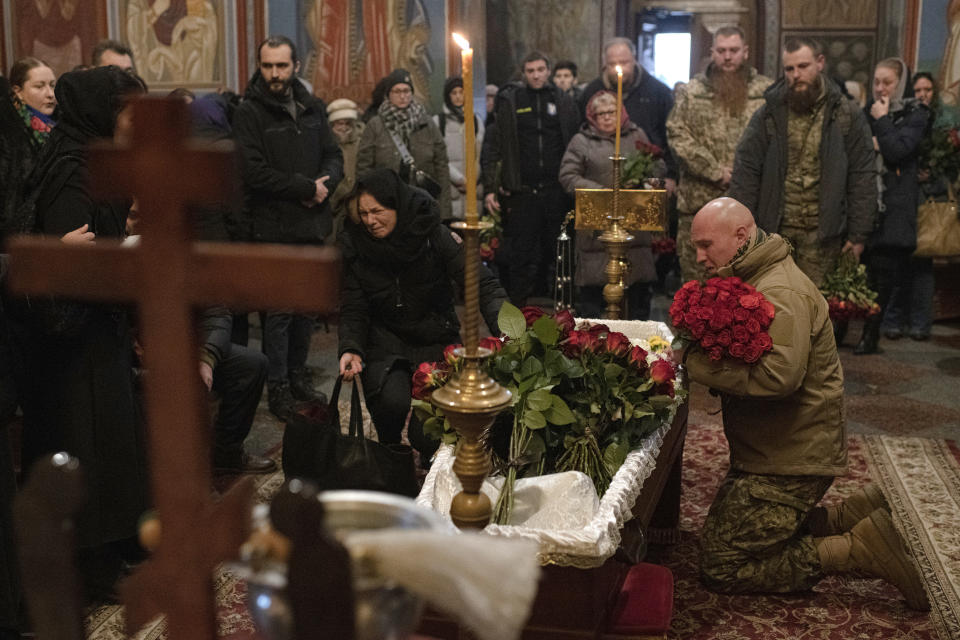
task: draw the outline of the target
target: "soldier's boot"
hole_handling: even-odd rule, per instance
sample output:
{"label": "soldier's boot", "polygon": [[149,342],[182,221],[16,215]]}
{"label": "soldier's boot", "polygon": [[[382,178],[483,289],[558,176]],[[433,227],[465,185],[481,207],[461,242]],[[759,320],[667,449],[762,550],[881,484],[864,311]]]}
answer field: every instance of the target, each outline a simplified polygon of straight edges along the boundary
{"label": "soldier's boot", "polygon": [[870,484],[845,499],[842,503],[826,507],[819,506],[811,510],[807,523],[808,531],[815,537],[820,537],[841,534],[851,530],[855,525],[868,516],[876,509],[883,509],[890,513],[890,507],[882,492],[876,484]]}
{"label": "soldier's boot", "polygon": [[841,573],[858,570],[872,577],[882,578],[898,588],[910,608],[921,611],[929,611],[930,605],[920,576],[908,555],[888,513],[882,509],[877,509],[847,532],[841,535],[813,539],[824,573]]}

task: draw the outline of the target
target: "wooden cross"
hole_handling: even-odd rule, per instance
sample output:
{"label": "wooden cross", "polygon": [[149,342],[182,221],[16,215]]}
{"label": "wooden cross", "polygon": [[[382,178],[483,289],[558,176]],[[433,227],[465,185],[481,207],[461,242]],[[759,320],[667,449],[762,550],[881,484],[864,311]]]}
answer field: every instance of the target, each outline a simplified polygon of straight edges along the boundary
{"label": "wooden cross", "polygon": [[153,557],[120,587],[127,610],[128,629],[136,629],[160,613],[167,614],[169,637],[178,640],[212,640],[217,637],[212,571],[219,562],[236,556],[249,528],[251,483],[239,483],[217,504],[211,500],[211,462],[196,342],[194,308],[217,303],[244,309],[282,308],[328,312],[336,306],[340,266],[335,250],[327,248],[203,243],[193,242],[194,223],[185,207],[212,206],[239,195],[234,154],[187,141],[191,120],[182,102],[145,98],[134,103],[134,134],[128,146],[98,145],[91,149],[90,162],[94,199],[134,195],[138,198],[143,240],[138,248],[122,248],[118,242],[100,241],[94,246],[66,246],[55,239],[21,238],[11,243],[10,285],[18,293],[49,293],[76,299],[136,303],[139,308],[139,324],[147,374],[145,395],[154,504],[163,523],[163,538]]}

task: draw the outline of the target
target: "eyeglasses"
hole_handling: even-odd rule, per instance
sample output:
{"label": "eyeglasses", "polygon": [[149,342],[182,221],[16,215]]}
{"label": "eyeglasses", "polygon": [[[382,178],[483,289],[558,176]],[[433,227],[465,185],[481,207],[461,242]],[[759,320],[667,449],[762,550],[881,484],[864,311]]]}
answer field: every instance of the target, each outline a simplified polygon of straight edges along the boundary
{"label": "eyeglasses", "polygon": [[395,88],[390,91],[390,95],[407,95],[412,94],[412,89],[408,88]]}
{"label": "eyeglasses", "polygon": [[595,112],[595,116],[598,118],[603,117],[612,117],[616,115],[616,111],[615,110],[612,110],[608,111],[601,111]]}

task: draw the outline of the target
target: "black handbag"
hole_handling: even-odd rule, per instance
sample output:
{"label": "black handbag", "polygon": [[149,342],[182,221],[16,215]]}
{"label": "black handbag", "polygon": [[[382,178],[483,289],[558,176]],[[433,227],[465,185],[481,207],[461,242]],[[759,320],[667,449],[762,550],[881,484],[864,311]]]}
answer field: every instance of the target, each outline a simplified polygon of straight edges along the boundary
{"label": "black handbag", "polygon": [[352,388],[348,435],[341,434],[338,402],[343,377],[339,376],[336,382],[328,406],[314,406],[296,415],[287,423],[283,438],[282,468],[287,479],[297,477],[312,480],[323,490],[355,489],[388,492],[413,497],[419,493],[419,484],[416,478],[412,447],[408,445],[379,443],[363,436],[362,404],[359,377],[355,378]]}

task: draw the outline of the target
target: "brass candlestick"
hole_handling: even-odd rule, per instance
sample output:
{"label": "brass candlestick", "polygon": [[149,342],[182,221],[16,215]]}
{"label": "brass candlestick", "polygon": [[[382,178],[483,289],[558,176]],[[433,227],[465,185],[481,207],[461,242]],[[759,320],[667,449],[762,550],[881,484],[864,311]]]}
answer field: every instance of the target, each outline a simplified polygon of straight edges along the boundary
{"label": "brass candlestick", "polygon": [[623,314],[624,282],[624,277],[629,267],[626,255],[629,244],[634,238],[619,225],[623,219],[620,209],[620,164],[625,159],[621,156],[615,156],[610,158],[613,163],[613,210],[611,215],[607,216],[610,226],[599,238],[607,252],[608,260],[605,270],[607,282],[603,289],[603,297],[607,304],[605,319],[620,320]]}
{"label": "brass candlestick", "polygon": [[464,347],[457,352],[464,357],[463,369],[443,386],[432,393],[431,401],[448,419],[461,438],[452,469],[462,484],[462,491],[453,498],[449,513],[455,525],[461,528],[483,528],[488,524],[492,511],[490,500],[479,490],[492,467],[489,453],[480,443],[480,437],[491,424],[498,413],[510,405],[512,394],[484,372],[480,364],[493,353],[489,350],[479,348],[479,285],[478,281],[479,253],[479,232],[493,225],[470,221],[454,223],[453,227],[464,232],[465,284]]}

